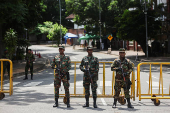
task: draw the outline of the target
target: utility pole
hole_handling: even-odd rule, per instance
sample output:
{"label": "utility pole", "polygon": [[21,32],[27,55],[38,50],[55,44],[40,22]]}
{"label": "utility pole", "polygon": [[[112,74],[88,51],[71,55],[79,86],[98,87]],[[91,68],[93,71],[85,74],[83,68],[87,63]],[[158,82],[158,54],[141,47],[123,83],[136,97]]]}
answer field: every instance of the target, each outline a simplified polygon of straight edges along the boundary
{"label": "utility pole", "polygon": [[59,0],[59,4],[60,12],[60,42],[62,46],[62,40],[61,27],[61,1]]}
{"label": "utility pole", "polygon": [[147,25],[147,15],[146,4],[146,0],[145,1],[145,22],[146,26],[145,24],[146,28],[146,56],[148,59],[148,38]]}
{"label": "utility pole", "polygon": [[99,19],[100,31],[100,50],[102,48],[102,44],[101,35],[101,15],[100,4],[100,0],[99,1]]}

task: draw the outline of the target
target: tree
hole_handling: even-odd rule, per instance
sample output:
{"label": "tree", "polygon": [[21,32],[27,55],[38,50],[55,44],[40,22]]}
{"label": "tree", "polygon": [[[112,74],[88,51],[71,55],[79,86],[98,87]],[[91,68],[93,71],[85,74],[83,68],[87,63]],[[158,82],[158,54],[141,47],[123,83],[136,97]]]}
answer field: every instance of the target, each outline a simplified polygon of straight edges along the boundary
{"label": "tree", "polygon": [[[38,26],[37,26],[35,31],[31,32],[33,33],[37,31],[40,31],[40,33],[39,32],[35,33],[39,35],[40,34],[46,34],[47,34],[47,38],[48,38],[53,41],[57,41],[58,47],[60,43],[60,25],[59,27],[58,23],[53,24],[53,22],[47,21],[42,24],[38,24]],[[67,29],[65,27],[61,26],[61,29],[62,33],[61,31],[62,36],[67,33]]]}
{"label": "tree", "polygon": [[[145,15],[143,11],[144,10],[144,6],[137,2],[132,2],[129,4],[129,8],[131,7],[135,7],[136,9],[132,11],[129,11],[127,8],[124,12],[120,17],[117,17],[117,22],[116,26],[118,30],[117,36],[122,39],[127,40],[134,40],[138,42],[142,48],[142,49],[146,54],[146,34],[145,19]],[[151,9],[151,5],[146,6],[149,7],[147,11],[147,18],[148,24],[147,22],[148,32],[148,37],[151,39],[155,39],[157,35],[157,34],[161,27],[161,23],[158,18],[160,15],[155,11]],[[149,50],[148,54],[151,55],[151,50],[149,46]]]}
{"label": "tree", "polygon": [[7,30],[4,38],[4,42],[6,46],[6,47],[8,50],[9,55],[10,59],[12,59],[12,55],[15,53],[15,49],[17,45],[17,33],[14,31],[15,30],[10,28],[8,31]]}

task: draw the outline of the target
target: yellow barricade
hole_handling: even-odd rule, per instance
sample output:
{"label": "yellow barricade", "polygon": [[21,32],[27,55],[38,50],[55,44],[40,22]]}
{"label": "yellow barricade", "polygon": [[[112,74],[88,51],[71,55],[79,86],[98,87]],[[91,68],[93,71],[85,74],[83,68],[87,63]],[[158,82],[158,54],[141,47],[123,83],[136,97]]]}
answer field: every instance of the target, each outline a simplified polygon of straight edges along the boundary
{"label": "yellow barricade", "polygon": [[[115,76],[115,72],[113,72],[112,77],[112,93],[110,94],[105,94],[105,64],[110,64],[113,62],[99,62],[100,64],[102,63],[103,65],[103,89],[102,94],[98,94],[97,97],[100,98],[113,98],[114,94],[114,90]],[[71,96],[69,97],[78,97],[83,98],[85,94],[84,95],[84,90],[82,94],[77,94],[76,91],[76,65],[82,63],[79,61],[73,61],[70,63],[74,64],[74,93],[69,95]],[[131,88],[131,99],[132,97],[135,102],[135,75],[134,70],[131,75],[131,79],[132,83]],[[64,94],[60,94],[59,93],[60,97],[64,97],[66,95]],[[121,92],[120,96],[121,98],[121,96],[124,97],[124,93]],[[54,73],[55,75],[55,71],[54,69]],[[92,97],[91,95],[90,97]]]}
{"label": "yellow barricade", "polygon": [[[1,65],[1,85],[0,96],[0,100],[2,100],[5,96],[4,92],[5,93],[9,93],[10,97],[13,93],[13,64],[11,60],[7,59],[0,59]],[[4,79],[3,73],[4,75],[3,70],[4,66],[3,68],[3,62],[6,61],[10,63],[10,78],[9,83],[10,81],[9,90],[4,90],[4,85],[3,87],[4,83],[3,85]]]}
{"label": "yellow barricade", "polygon": [[[160,104],[160,101],[157,99],[170,99],[170,97],[163,97],[166,96],[170,96],[170,87],[169,90],[169,94],[164,94],[163,87],[163,80],[162,69],[162,65],[170,65],[170,62],[142,62],[144,63],[139,63],[137,67],[137,90],[136,97],[140,96],[139,97],[139,101],[141,101],[141,99],[150,99],[155,102],[153,103],[157,106],[161,105]],[[149,75],[149,86],[148,93],[145,94],[141,93],[141,86],[140,71],[140,66],[143,65],[148,65],[150,66]],[[153,94],[152,82],[152,78],[151,65],[160,65],[160,70],[159,83],[159,87],[157,95],[156,93]],[[162,93],[160,93],[160,89],[162,89]],[[142,96],[144,97],[141,97]],[[158,96],[160,97],[157,97]]]}

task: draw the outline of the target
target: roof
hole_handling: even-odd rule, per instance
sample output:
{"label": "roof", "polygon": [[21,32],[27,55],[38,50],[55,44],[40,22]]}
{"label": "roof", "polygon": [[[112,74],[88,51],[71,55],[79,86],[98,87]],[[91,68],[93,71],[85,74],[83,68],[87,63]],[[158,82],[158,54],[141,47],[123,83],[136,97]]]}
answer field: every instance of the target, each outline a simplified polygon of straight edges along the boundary
{"label": "roof", "polygon": [[67,17],[65,18],[67,19],[73,19],[75,16],[75,14],[71,14]]}

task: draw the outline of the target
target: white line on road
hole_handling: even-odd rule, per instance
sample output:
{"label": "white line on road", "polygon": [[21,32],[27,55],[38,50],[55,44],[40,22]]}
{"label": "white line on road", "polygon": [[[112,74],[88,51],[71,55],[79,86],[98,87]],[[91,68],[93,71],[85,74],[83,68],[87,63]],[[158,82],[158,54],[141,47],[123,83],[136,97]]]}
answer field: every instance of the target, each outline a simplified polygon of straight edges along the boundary
{"label": "white line on road", "polygon": [[[21,82],[13,82],[13,86],[19,84]],[[3,85],[6,86],[4,87],[9,86],[9,83]]]}
{"label": "white line on road", "polygon": [[41,83],[43,82],[32,82],[30,83],[29,83],[23,86],[29,87],[36,86]]}
{"label": "white line on road", "polygon": [[[112,86],[112,82],[110,81],[105,81],[105,86]],[[103,81],[100,81],[100,86],[103,86]]]}
{"label": "white line on road", "polygon": [[[101,100],[103,104],[103,105],[107,106],[106,102],[105,102],[104,98],[101,98]],[[100,90],[98,88],[97,90],[98,94],[101,94]]]}

